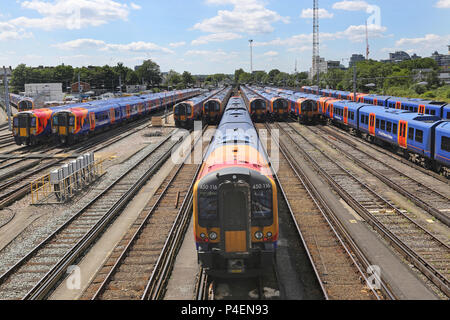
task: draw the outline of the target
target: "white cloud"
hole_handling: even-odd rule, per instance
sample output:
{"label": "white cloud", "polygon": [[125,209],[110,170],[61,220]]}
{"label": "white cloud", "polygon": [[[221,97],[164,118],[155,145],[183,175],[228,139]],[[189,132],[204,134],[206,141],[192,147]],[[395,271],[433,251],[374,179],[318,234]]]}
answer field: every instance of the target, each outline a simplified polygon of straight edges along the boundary
{"label": "white cloud", "polygon": [[31,32],[27,32],[22,28],[18,28],[8,23],[4,22],[0,22],[0,41],[13,40],[19,40],[23,39],[30,38],[33,36]]}
{"label": "white cloud", "polygon": [[279,55],[279,53],[275,51],[269,51],[265,53],[264,52],[263,56],[268,57],[275,57]]}
{"label": "white cloud", "polygon": [[143,8],[141,6],[136,4],[132,2],[131,3],[130,5],[133,10],[139,10]]}
{"label": "white cloud", "polygon": [[[127,4],[123,4],[112,0],[55,0],[52,2],[36,0],[26,1],[21,2],[21,8],[37,11],[42,17],[40,18],[31,18],[23,16],[10,20],[9,23],[16,26],[24,28],[32,28],[48,30],[61,29],[79,29],[92,26],[99,26],[115,20],[122,20],[127,21],[130,9]],[[131,4],[132,9],[138,9],[139,6]]]}
{"label": "white cloud", "polygon": [[[334,14],[329,12],[325,9],[319,9],[319,18],[323,19],[332,18],[334,17]],[[307,9],[303,9],[301,14],[300,17],[303,18],[308,19],[312,19],[313,17],[313,9],[309,8]]]}
{"label": "white cloud", "polygon": [[340,2],[334,3],[332,7],[333,9],[351,11],[365,11],[371,6],[365,1],[354,1],[346,0]]}
{"label": "white cloud", "polygon": [[396,42],[396,46],[399,47],[403,47],[411,45],[411,46],[423,48],[427,48],[431,49],[439,47],[443,45],[447,45],[449,43],[450,39],[450,35],[439,36],[439,35],[432,34],[428,34],[421,38],[403,38],[397,41]]}
{"label": "white cloud", "polygon": [[175,48],[183,46],[187,45],[186,44],[186,42],[184,41],[180,42],[170,43],[169,45],[170,47]]}
{"label": "white cloud", "polygon": [[102,40],[88,39],[79,39],[71,41],[54,45],[54,47],[65,50],[93,49],[105,51],[112,50],[134,52],[160,52],[172,54],[174,53],[172,50],[159,46],[153,43],[147,42],[134,42],[127,44],[109,44]]}
{"label": "white cloud", "polygon": [[450,0],[439,0],[436,4],[435,6],[438,8],[450,8]]}
{"label": "white cloud", "polygon": [[[333,33],[320,33],[319,38],[320,36],[321,41],[326,41],[340,39],[346,39],[353,42],[361,42],[365,40],[366,32],[366,25],[351,25],[346,30]],[[271,41],[265,42],[255,42],[254,45],[255,47],[264,46],[276,46],[299,47],[301,48],[308,44],[312,43],[313,38],[313,34],[300,34],[284,39],[279,38]],[[367,26],[370,38],[383,38],[388,28],[372,24]]]}
{"label": "white cloud", "polygon": [[234,33],[216,33],[208,35],[199,37],[199,38],[192,41],[191,44],[193,45],[197,45],[206,44],[210,42],[220,42],[242,38],[242,36],[238,34]]}
{"label": "white cloud", "polygon": [[274,31],[272,24],[280,21],[284,23],[289,23],[289,18],[280,16],[279,14],[274,11],[267,9],[262,1],[258,0],[207,0],[206,2],[209,4],[223,5],[230,4],[234,6],[232,11],[226,10],[219,10],[218,15],[212,18],[206,19],[201,22],[194,25],[193,29],[213,33],[235,32],[239,33],[258,34],[270,33]]}

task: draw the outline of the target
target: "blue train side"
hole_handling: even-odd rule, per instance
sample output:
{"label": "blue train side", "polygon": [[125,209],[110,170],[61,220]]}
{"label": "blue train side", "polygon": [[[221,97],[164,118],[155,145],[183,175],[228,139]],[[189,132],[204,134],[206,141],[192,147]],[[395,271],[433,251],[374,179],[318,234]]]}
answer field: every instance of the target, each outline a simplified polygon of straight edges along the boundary
{"label": "blue train side", "polygon": [[53,114],[52,119],[52,132],[57,141],[63,143],[71,143],[88,138],[89,136],[98,132],[104,131],[121,124],[135,120],[148,115],[152,112],[169,106],[198,94],[201,91],[192,89],[187,90],[137,96],[100,101],[96,101],[68,107]]}
{"label": "blue train side", "polygon": [[[401,103],[405,108],[396,108],[382,107],[381,104],[386,103],[391,98],[380,96],[359,96],[360,103],[335,98],[343,93],[329,92],[323,92],[325,95],[310,95],[310,98],[322,106],[320,110],[323,117],[329,122],[352,132],[373,143],[389,146],[394,151],[402,154],[411,161],[418,164],[450,177],[450,122],[437,114],[418,113],[410,109],[410,103]],[[449,106],[441,106],[441,111],[445,118],[450,111]],[[377,105],[370,104],[365,101],[371,102],[375,101]],[[429,106],[440,106],[436,103]]]}
{"label": "blue train side", "polygon": [[421,114],[430,115],[434,115],[446,120],[450,120],[450,105],[445,102],[433,101],[414,98],[406,98],[369,94],[357,93],[355,100],[354,93],[350,92],[326,89],[318,89],[315,87],[306,87],[306,86],[301,89],[302,92],[341,99],[349,100],[357,102],[362,102],[378,106],[401,110],[405,110]]}

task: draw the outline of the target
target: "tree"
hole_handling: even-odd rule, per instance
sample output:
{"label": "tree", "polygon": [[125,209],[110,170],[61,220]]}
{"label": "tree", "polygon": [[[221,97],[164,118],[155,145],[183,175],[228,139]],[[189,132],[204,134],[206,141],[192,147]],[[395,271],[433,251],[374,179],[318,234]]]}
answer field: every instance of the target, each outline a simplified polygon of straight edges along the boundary
{"label": "tree", "polygon": [[156,63],[151,60],[147,60],[143,62],[142,66],[140,66],[136,72],[138,77],[149,83],[156,84],[160,84],[162,80],[161,72],[160,70],[160,66]]}
{"label": "tree", "polygon": [[190,73],[186,71],[184,73],[183,71],[182,77],[182,81],[186,86],[190,84],[194,84],[195,82],[195,80],[191,73]]}
{"label": "tree", "polygon": [[234,76],[235,82],[238,82],[240,78],[241,74],[245,73],[245,72],[242,68],[235,71],[235,78]]}
{"label": "tree", "polygon": [[178,73],[173,70],[170,70],[168,74],[165,82],[170,86],[175,86],[182,82],[182,76]]}

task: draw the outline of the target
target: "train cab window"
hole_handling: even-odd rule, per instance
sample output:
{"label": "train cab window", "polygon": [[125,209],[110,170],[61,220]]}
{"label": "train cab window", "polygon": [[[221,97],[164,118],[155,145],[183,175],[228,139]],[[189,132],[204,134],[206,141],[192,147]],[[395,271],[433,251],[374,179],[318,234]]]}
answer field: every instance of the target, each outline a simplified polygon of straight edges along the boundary
{"label": "train cab window", "polygon": [[392,130],[392,123],[388,121],[387,120],[386,127],[386,131],[390,133]]}
{"label": "train cab window", "polygon": [[203,191],[199,192],[199,200],[198,204],[199,208],[199,219],[202,221],[207,221],[216,220],[218,217],[218,195],[217,191],[213,190],[214,191]]}
{"label": "train cab window", "polygon": [[74,126],[75,121],[74,117],[70,117],[69,120],[69,126]]}
{"label": "train cab window", "polygon": [[379,129],[380,127],[380,120],[378,119],[376,119],[376,128]]}
{"label": "train cab window", "polygon": [[382,130],[386,130],[386,121],[385,120],[381,120],[381,124],[380,129]]}
{"label": "train cab window", "polygon": [[392,129],[393,134],[397,135],[398,133],[398,126],[395,122],[393,125],[393,131]]}
{"label": "train cab window", "polygon": [[19,123],[19,119],[17,117],[13,119],[13,123],[14,127],[18,127]]}
{"label": "train cab window", "polygon": [[413,140],[414,139],[414,135],[415,129],[413,128],[409,128],[408,137],[409,140]]}
{"label": "train cab window", "polygon": [[441,143],[441,147],[443,151],[450,152],[450,137],[443,136],[442,139]]}
{"label": "train cab window", "polygon": [[415,139],[416,142],[423,143],[423,131],[421,130],[416,130],[416,134]]}
{"label": "train cab window", "polygon": [[266,189],[262,190],[253,190],[252,195],[252,219],[262,219],[271,218],[272,214],[272,189]]}
{"label": "train cab window", "polygon": [[36,128],[36,118],[32,118],[31,121],[30,127],[34,128],[35,126]]}

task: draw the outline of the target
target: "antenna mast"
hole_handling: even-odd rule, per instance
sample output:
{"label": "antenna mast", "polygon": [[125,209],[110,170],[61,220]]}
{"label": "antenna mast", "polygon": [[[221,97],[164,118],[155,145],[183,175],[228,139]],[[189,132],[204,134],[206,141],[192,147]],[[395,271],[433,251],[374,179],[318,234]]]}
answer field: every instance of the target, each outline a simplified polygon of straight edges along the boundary
{"label": "antenna mast", "polygon": [[368,30],[367,19],[365,24],[366,28],[366,60],[369,60],[370,49],[369,42],[369,37]]}
{"label": "antenna mast", "polygon": [[319,63],[320,59],[319,52],[319,5],[318,0],[313,0],[314,4],[313,5],[313,61],[312,76],[312,80],[317,74],[317,86],[319,86],[320,76]]}

